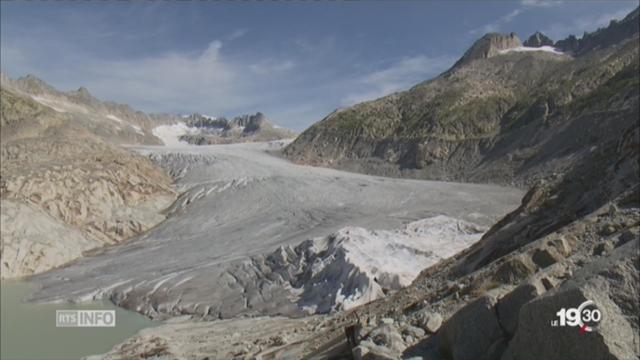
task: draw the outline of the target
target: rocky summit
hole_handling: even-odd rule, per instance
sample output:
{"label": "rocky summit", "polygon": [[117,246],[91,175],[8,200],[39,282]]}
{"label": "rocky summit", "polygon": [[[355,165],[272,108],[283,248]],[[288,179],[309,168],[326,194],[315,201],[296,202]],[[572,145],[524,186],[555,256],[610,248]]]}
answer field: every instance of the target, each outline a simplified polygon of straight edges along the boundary
{"label": "rocky summit", "polygon": [[179,140],[195,145],[224,144],[242,142],[270,141],[295,138],[296,134],[293,131],[279,127],[274,124],[261,112],[251,115],[244,115],[236,117],[231,120],[224,118],[213,118],[197,114],[193,114],[184,118],[185,124],[192,129],[186,134],[180,135]]}
{"label": "rocky summit", "polygon": [[537,32],[533,34],[523,43],[524,46],[528,47],[532,47],[553,46],[554,42],[550,38],[543,34],[539,32]]}

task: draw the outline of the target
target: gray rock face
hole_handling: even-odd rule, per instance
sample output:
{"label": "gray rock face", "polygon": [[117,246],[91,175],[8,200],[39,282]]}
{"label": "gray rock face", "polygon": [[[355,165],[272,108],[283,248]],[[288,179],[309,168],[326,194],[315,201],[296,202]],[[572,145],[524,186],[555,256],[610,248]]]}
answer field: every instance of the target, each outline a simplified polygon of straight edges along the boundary
{"label": "gray rock face", "polygon": [[513,336],[517,328],[519,312],[521,307],[528,302],[534,299],[545,292],[545,288],[539,283],[535,282],[521,285],[499,300],[496,308],[500,324],[505,332],[510,336]]}
{"label": "gray rock face", "polygon": [[441,338],[440,349],[448,358],[455,360],[472,360],[485,359],[491,348],[498,342],[502,341],[504,335],[493,307],[496,303],[496,298],[492,296],[484,296],[467,305],[457,312],[448,320],[443,325],[438,335]]}
{"label": "gray rock face", "polygon": [[521,41],[515,33],[506,34],[490,33],[485,35],[474,43],[454,66],[455,67],[466,64],[474,60],[493,57],[498,54],[501,50],[505,50],[521,46]]}
{"label": "gray rock face", "polygon": [[502,283],[509,283],[514,284],[518,283],[535,272],[536,267],[529,257],[524,254],[520,254],[512,257],[500,266],[494,275],[494,279]]}
{"label": "gray rock face", "polygon": [[539,32],[537,32],[533,34],[522,44],[525,45],[523,46],[530,47],[553,46],[554,42],[550,38],[543,34]]}
{"label": "gray rock face", "polygon": [[[551,360],[578,359],[607,359],[626,360],[637,359],[640,354],[638,348],[638,330],[637,325],[638,303],[638,254],[631,251],[632,247],[623,249],[631,252],[614,259],[604,259],[556,290],[549,293],[522,306],[519,316],[517,330],[514,338],[510,343],[504,359],[530,360],[547,359]],[[556,313],[562,308],[575,308],[587,300],[593,300],[602,314],[602,319],[593,332],[580,333],[578,326],[553,327],[550,322],[557,319]]]}

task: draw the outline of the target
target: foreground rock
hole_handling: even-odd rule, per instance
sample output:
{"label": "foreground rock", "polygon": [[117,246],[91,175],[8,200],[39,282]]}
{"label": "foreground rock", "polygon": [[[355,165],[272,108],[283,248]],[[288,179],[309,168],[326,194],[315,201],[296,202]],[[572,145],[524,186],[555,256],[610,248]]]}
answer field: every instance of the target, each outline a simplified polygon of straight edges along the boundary
{"label": "foreground rock", "polygon": [[[637,241],[617,250],[611,257],[599,260],[574,275],[573,279],[564,284],[557,290],[523,305],[519,313],[518,325],[514,339],[510,343],[504,359],[578,359],[588,354],[589,358],[598,359],[637,359],[640,354],[637,349],[640,343],[638,324],[640,285],[639,270],[640,258],[637,252]],[[602,313],[602,320],[595,328],[593,332],[582,333],[577,327],[550,327],[550,322],[555,319],[559,308],[574,308],[588,300],[593,301]]]}

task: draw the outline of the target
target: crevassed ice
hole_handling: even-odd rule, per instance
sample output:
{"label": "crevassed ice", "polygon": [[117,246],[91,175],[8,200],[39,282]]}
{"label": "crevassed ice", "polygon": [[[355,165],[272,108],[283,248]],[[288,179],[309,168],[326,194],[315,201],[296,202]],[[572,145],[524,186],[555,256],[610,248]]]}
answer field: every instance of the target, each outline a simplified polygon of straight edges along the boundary
{"label": "crevassed ice", "polygon": [[358,227],[346,227],[327,237],[313,239],[313,245],[307,250],[315,254],[314,259],[308,262],[306,266],[311,266],[313,275],[303,287],[309,289],[323,288],[323,293],[333,295],[333,304],[328,304],[323,300],[314,304],[314,297],[305,297],[303,292],[301,305],[307,310],[316,310],[322,312],[352,308],[384,296],[384,290],[397,290],[410,284],[422,270],[465,249],[480,239],[486,229],[475,224],[443,215],[408,223],[402,230],[371,230]]}

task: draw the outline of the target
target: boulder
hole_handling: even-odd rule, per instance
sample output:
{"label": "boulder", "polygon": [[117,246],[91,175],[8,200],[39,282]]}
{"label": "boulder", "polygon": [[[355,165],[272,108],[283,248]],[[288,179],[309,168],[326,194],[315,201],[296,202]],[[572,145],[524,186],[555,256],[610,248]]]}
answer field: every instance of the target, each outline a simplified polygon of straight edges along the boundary
{"label": "boulder", "polygon": [[532,256],[532,260],[535,264],[541,268],[545,268],[554,264],[562,260],[563,256],[553,247],[543,247],[535,250]]}
{"label": "boulder", "polygon": [[565,257],[569,256],[570,255],[572,250],[571,245],[568,240],[564,237],[561,237],[547,241],[547,245],[553,247],[561,254]]}
{"label": "boulder", "polygon": [[441,325],[443,320],[441,315],[428,309],[429,308],[424,308],[416,313],[413,323],[417,326],[423,329],[428,333],[433,333],[437,332]]}
{"label": "boulder", "polygon": [[535,273],[536,267],[531,260],[526,255],[520,254],[509,259],[500,266],[493,277],[497,282],[503,283],[516,284],[534,273]]}
{"label": "boulder", "polygon": [[425,330],[422,329],[422,328],[410,325],[407,325],[402,331],[403,335],[410,336],[414,339],[418,339],[423,338],[426,334]]}
{"label": "boulder", "polygon": [[597,244],[593,247],[592,254],[596,256],[601,256],[605,255],[614,249],[614,244],[610,241],[604,241]]}
{"label": "boulder", "polygon": [[510,337],[514,335],[517,327],[520,308],[528,302],[543,294],[546,290],[544,286],[539,282],[533,282],[524,284],[518,287],[508,294],[499,300],[496,307],[499,321],[503,329],[507,334]]}
{"label": "boulder", "polygon": [[379,326],[374,329],[369,333],[368,340],[372,341],[376,345],[385,347],[395,352],[401,353],[406,347],[406,346],[400,333],[396,327],[388,324],[384,324]]}
{"label": "boulder", "polygon": [[400,359],[400,354],[394,352],[386,347],[377,345],[370,340],[366,340],[361,342],[358,346],[352,349],[352,353],[354,360],[393,360]]}
{"label": "boulder", "polygon": [[455,360],[473,360],[486,359],[490,349],[500,340],[504,337],[494,310],[496,299],[494,296],[483,296],[462,308],[443,324],[438,334],[440,338],[440,350],[447,358]]}
{"label": "boulder", "polygon": [[[566,282],[559,288],[523,305],[519,314],[517,330],[504,355],[503,359],[531,360],[602,359],[631,360],[640,357],[637,323],[638,319],[638,272],[636,255],[634,259],[611,264],[609,259],[602,260],[608,267],[592,270],[592,275],[577,274],[573,279]],[[558,320],[557,313],[560,309],[577,308],[586,300],[592,300],[602,313],[602,319],[592,332],[581,332],[578,326],[552,326],[551,321]]]}

